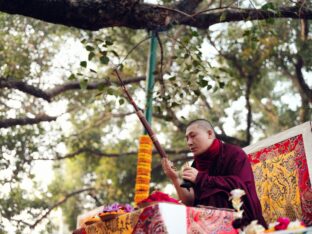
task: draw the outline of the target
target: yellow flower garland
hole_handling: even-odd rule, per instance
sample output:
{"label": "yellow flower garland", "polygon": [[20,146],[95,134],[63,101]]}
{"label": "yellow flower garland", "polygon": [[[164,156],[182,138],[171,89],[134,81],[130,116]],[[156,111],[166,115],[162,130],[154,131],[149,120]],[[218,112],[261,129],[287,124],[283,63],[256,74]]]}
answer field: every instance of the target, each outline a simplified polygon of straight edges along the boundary
{"label": "yellow flower garland", "polygon": [[134,200],[136,204],[145,199],[149,196],[149,186],[151,177],[151,173],[152,151],[153,145],[152,141],[148,135],[143,135],[140,137],[139,144],[138,156],[137,165],[137,172],[135,190],[135,196]]}

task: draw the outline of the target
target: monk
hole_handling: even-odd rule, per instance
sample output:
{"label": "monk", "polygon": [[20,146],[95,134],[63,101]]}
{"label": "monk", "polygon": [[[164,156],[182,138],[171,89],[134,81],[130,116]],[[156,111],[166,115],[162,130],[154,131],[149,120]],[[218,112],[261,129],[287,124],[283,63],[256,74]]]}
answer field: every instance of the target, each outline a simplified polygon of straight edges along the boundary
{"label": "monk", "polygon": [[189,181],[193,184],[192,188],[187,189],[180,186],[182,181],[179,176],[178,172],[172,167],[172,163],[167,159],[162,159],[162,166],[165,173],[171,180],[176,190],[180,200],[186,205],[191,206],[201,205],[210,206],[221,208],[233,208],[229,199],[231,190],[238,189],[244,190],[246,194],[242,198],[243,204],[242,209],[244,210],[242,222],[242,225],[246,225],[255,220],[266,228],[268,227],[262,215],[261,205],[256,192],[254,178],[251,166],[247,156],[241,148],[237,146],[223,143],[216,136],[212,126],[207,120],[202,119],[198,119],[188,123],[185,134],[188,147],[194,156],[194,161],[192,165],[184,168],[182,174],[182,178]]}

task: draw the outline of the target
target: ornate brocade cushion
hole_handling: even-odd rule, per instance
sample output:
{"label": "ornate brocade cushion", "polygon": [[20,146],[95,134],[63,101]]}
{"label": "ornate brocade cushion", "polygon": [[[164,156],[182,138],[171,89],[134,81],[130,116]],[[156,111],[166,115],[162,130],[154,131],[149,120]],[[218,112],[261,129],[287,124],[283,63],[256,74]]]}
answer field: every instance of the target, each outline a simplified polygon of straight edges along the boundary
{"label": "ornate brocade cushion", "polygon": [[296,136],[272,145],[270,146],[248,155],[250,161],[251,161],[256,183],[257,192],[261,203],[264,217],[268,223],[273,222],[280,217],[288,217],[292,220],[298,219],[303,221],[307,224],[312,224],[312,199],[311,186],[305,151],[302,136],[301,134]]}

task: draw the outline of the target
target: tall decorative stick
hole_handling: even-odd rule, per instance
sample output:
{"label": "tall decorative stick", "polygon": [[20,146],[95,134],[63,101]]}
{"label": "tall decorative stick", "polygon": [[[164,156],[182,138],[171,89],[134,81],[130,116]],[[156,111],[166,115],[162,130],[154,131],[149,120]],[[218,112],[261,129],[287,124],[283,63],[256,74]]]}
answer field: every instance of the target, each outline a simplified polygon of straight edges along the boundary
{"label": "tall decorative stick", "polygon": [[138,107],[131,96],[126,88],[124,83],[120,76],[119,72],[118,71],[116,67],[114,70],[114,72],[115,72],[123,90],[127,97],[129,101],[133,106],[136,112],[136,113],[151,139],[152,140],[155,147],[160,155],[161,158],[168,158],[165,152],[161,146],[157,138],[155,133],[154,133],[144,115],[140,109]]}

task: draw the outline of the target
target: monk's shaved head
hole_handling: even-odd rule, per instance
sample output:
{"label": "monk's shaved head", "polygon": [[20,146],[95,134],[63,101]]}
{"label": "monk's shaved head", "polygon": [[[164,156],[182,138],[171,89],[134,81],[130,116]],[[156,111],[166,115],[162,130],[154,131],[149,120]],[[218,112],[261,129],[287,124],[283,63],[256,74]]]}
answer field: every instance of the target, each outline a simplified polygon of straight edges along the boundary
{"label": "monk's shaved head", "polygon": [[187,128],[192,125],[196,125],[200,128],[206,131],[211,130],[212,130],[214,137],[215,135],[215,134],[212,124],[208,121],[204,119],[196,119],[192,121],[187,124],[186,128]]}
{"label": "monk's shaved head", "polygon": [[214,141],[216,137],[214,131],[210,122],[204,119],[198,119],[191,121],[187,126],[185,134],[185,135],[188,146],[190,150],[194,155],[196,157],[203,154],[203,153],[207,151]]}

